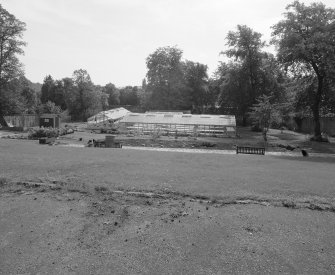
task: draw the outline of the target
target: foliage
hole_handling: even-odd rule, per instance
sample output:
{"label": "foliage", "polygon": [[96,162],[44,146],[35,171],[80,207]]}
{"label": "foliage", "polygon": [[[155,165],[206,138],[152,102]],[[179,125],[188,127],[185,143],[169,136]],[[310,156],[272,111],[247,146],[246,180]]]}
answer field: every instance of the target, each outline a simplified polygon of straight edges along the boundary
{"label": "foliage", "polygon": [[61,109],[64,110],[67,108],[66,99],[66,95],[65,97],[66,92],[63,80],[56,80],[56,81],[52,78],[53,77],[49,75],[45,77],[45,78],[41,88],[41,101],[44,105],[48,102],[53,102],[55,105],[60,106]]}
{"label": "foliage", "polygon": [[278,65],[273,55],[263,52],[262,49],[265,45],[265,42],[261,40],[261,34],[244,25],[237,25],[237,31],[228,33],[227,38],[227,42],[228,50],[221,52],[229,58],[229,62],[222,62],[217,69],[215,76],[217,85],[219,92],[218,104],[220,105],[223,112],[227,113],[227,110],[241,118],[244,125],[247,123],[249,108],[256,102],[256,98],[263,94],[267,95],[271,94],[278,99],[283,95],[284,89],[285,78],[284,74]]}
{"label": "foliage", "polygon": [[176,110],[187,109],[197,113],[201,113],[205,111],[211,103],[207,71],[207,66],[196,62],[182,60],[182,51],[176,47],[162,47],[157,50],[147,58],[147,81],[144,79],[142,83],[142,88],[143,94],[140,95],[140,99],[146,103],[145,106],[150,109],[171,110]]}
{"label": "foliage", "polygon": [[154,109],[164,109],[168,110],[177,109],[184,109],[186,102],[184,95],[185,89],[185,85],[183,77],[181,57],[182,59],[182,51],[176,47],[163,47],[157,49],[154,53],[150,54],[146,60],[148,70],[147,73],[147,87],[146,92],[149,93],[148,100],[148,107]]}
{"label": "foliage", "polygon": [[28,139],[37,139],[45,137],[58,137],[59,135],[59,131],[58,129],[50,128],[39,128],[37,129],[30,129],[28,135]]}
{"label": "foliage", "polygon": [[22,48],[26,43],[22,39],[23,33],[25,30],[26,25],[15,17],[2,7],[1,3],[0,6],[0,76],[0,124],[7,125],[7,124],[3,118],[3,113],[12,111],[9,109],[16,97],[11,97],[10,94],[4,95],[4,90],[5,88],[7,93],[11,91],[8,87],[9,82],[23,74],[22,73],[22,66],[17,57],[18,54],[23,54]]}
{"label": "foliage", "polygon": [[39,113],[58,114],[62,113],[62,111],[61,107],[56,105],[55,103],[51,101],[48,101],[44,104],[39,105],[38,112]]}
{"label": "foliage", "polygon": [[22,47],[27,44],[21,40],[24,32],[26,28],[26,24],[18,19],[3,8],[0,3],[0,45],[1,50],[0,61],[0,86],[7,82],[21,75],[22,75],[22,66],[17,57],[17,54],[23,54]]}
{"label": "foliage", "polygon": [[257,129],[258,128],[262,130],[266,138],[266,134],[270,127],[273,122],[280,122],[280,119],[279,106],[276,104],[271,103],[271,96],[263,95],[262,95],[256,99],[256,103],[250,108],[251,110],[249,114],[252,121],[253,126]]}
{"label": "foliage", "polygon": [[86,70],[81,69],[74,71],[73,75],[72,80],[66,79],[67,93],[66,99],[69,112],[73,119],[77,119],[85,121],[89,117],[102,109],[103,102],[102,98],[106,95],[94,86],[89,75]]}
{"label": "foliage", "polygon": [[296,1],[286,7],[285,19],[273,26],[273,43],[277,46],[278,52],[278,60],[295,74],[301,77],[308,77],[316,80],[316,86],[310,86],[304,91],[310,95],[310,106],[312,110],[315,124],[314,134],[316,139],[321,139],[320,116],[320,105],[327,89],[327,84],[329,84],[335,73],[335,49],[334,45],[335,35],[335,9],[326,8],[324,4],[320,3],[313,3],[309,6]]}
{"label": "foliage", "polygon": [[53,91],[55,84],[55,83],[51,75],[49,75],[44,78],[44,81],[41,88],[41,101],[42,103],[46,103],[48,101],[53,101],[54,97],[53,95]]}
{"label": "foliage", "polygon": [[210,104],[209,95],[207,68],[207,66],[200,63],[190,61],[186,61],[184,67],[184,76],[188,92],[189,104],[189,109],[196,113],[203,113],[208,105]]}
{"label": "foliage", "polygon": [[120,105],[130,105],[135,106],[139,105],[140,99],[138,94],[139,92],[139,88],[135,86],[134,87],[130,86],[126,86],[128,87],[122,88],[119,90],[120,96]]}
{"label": "foliage", "polygon": [[27,114],[35,114],[38,108],[39,103],[40,103],[38,95],[36,91],[31,88],[31,82],[23,76],[21,76],[10,81],[4,85],[3,84],[2,90],[1,105],[3,109],[1,110],[3,115],[22,114],[22,113]]}
{"label": "foliage", "polygon": [[23,113],[28,114],[35,114],[37,111],[38,107],[40,103],[38,92],[32,88],[33,86],[33,82],[32,84],[29,80],[22,76],[22,77],[19,78],[20,88],[17,89],[17,91],[20,91],[21,101],[24,107]]}
{"label": "foliage", "polygon": [[114,84],[110,83],[109,83],[105,85],[102,90],[104,93],[108,95],[108,104],[109,106],[118,105],[120,104],[120,93],[118,89],[116,88]]}

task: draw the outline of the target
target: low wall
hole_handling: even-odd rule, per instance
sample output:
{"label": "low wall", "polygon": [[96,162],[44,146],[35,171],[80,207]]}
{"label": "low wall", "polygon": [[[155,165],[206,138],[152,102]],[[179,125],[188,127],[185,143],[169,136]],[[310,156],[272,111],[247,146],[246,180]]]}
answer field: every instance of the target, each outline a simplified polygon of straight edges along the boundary
{"label": "low wall", "polygon": [[[331,136],[335,136],[335,117],[322,117],[324,118],[320,118],[321,129],[321,133],[322,132],[326,133]],[[303,118],[301,127],[301,131],[305,133],[313,133],[314,129],[314,122],[313,118]]]}

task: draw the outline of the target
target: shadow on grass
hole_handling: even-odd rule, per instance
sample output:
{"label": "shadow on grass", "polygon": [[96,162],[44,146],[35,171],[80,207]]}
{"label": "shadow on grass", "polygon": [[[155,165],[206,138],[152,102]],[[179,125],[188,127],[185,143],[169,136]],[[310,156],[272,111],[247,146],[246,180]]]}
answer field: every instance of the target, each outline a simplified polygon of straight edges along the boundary
{"label": "shadow on grass", "polygon": [[289,160],[306,162],[310,162],[325,163],[334,163],[335,165],[335,157],[334,155],[326,156],[327,155],[319,156],[311,156],[305,157],[301,156],[285,156],[281,155],[283,156],[274,156],[274,158],[285,160]]}

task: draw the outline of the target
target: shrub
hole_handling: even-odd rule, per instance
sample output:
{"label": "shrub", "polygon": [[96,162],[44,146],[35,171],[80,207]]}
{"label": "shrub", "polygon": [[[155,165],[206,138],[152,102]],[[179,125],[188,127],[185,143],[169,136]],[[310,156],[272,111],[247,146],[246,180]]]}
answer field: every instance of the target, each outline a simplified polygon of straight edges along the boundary
{"label": "shrub", "polygon": [[61,132],[57,129],[49,128],[41,128],[37,129],[30,129],[28,134],[28,138],[31,139],[37,139],[45,137],[58,137],[60,133]]}
{"label": "shrub", "polygon": [[214,147],[217,145],[215,143],[207,142],[202,142],[200,145],[204,147]]}

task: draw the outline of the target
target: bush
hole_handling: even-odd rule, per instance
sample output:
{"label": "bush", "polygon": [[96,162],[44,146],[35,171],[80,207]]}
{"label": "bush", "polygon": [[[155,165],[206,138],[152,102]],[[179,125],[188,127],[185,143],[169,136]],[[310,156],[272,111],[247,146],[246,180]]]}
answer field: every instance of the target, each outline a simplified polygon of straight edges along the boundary
{"label": "bush", "polygon": [[203,142],[199,145],[205,147],[214,147],[217,145],[215,143],[207,142]]}
{"label": "bush", "polygon": [[60,133],[60,130],[51,128],[41,128],[37,129],[30,129],[28,134],[28,138],[31,139],[37,139],[45,137],[51,138],[49,137],[58,137]]}

